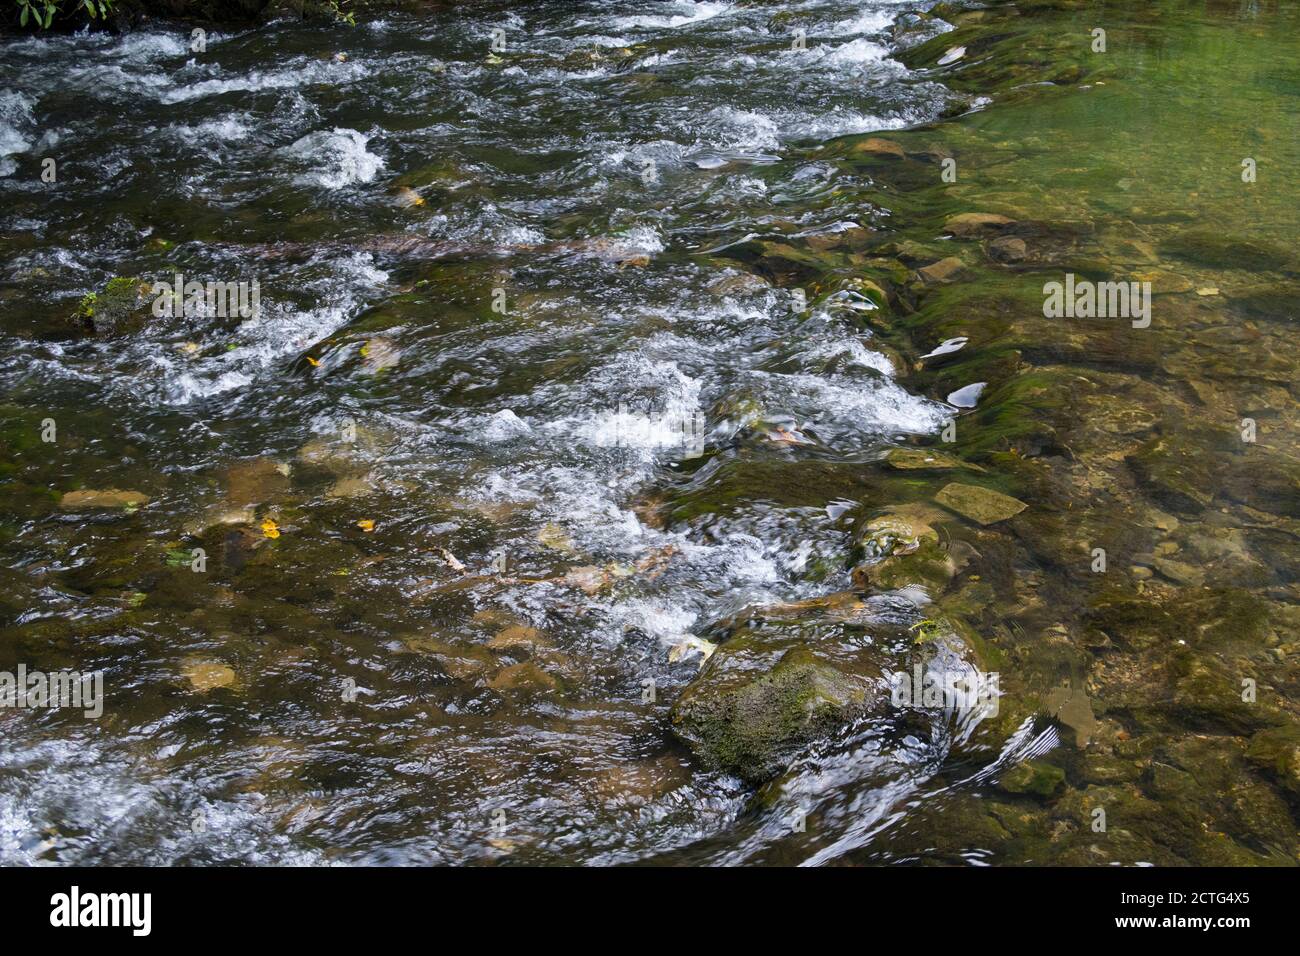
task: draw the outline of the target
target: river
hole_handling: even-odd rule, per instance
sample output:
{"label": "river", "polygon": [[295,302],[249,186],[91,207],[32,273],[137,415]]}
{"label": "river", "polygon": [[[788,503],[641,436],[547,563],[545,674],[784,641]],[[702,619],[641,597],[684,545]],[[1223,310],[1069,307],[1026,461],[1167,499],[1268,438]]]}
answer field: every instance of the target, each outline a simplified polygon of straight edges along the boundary
{"label": "river", "polygon": [[[700,762],[672,731],[670,708],[746,613],[853,592],[863,522],[884,503],[874,472],[888,450],[937,444],[975,374],[932,388],[861,313],[877,310],[869,295],[829,298],[797,268],[747,268],[753,243],[773,238],[819,250],[890,230],[912,211],[871,173],[846,167],[836,137],[920,129],[962,114],[977,130],[991,98],[953,87],[942,68],[907,68],[899,54],[953,28],[903,15],[926,5],[888,2],[489,3],[364,19],[353,28],[283,21],[250,30],[153,25],[129,34],[7,38],[0,47],[4,348],[0,363],[10,496],[3,522],[6,664],[103,671],[107,706],[97,721],[70,712],[0,712],[0,861],[34,863],[819,863],[923,858],[950,792],[993,793],[993,768],[1069,746],[1073,735],[1041,710],[979,732],[941,709],[899,721],[863,714],[764,784]],[[802,624],[845,655],[868,649],[904,667],[930,614],[924,590],[878,587],[863,595],[855,623]],[[256,284],[255,314],[203,303],[158,316],[156,280]],[[1051,846],[975,832],[949,862],[1060,862]],[[993,106],[988,141],[1023,155],[1051,149]],[[138,321],[100,328],[123,278]],[[109,508],[60,497],[78,489],[128,491]],[[1265,233],[1294,240],[1294,210],[1265,213]],[[44,156],[58,157],[54,183],[40,179]],[[1024,574],[1053,573],[1040,555]]]}

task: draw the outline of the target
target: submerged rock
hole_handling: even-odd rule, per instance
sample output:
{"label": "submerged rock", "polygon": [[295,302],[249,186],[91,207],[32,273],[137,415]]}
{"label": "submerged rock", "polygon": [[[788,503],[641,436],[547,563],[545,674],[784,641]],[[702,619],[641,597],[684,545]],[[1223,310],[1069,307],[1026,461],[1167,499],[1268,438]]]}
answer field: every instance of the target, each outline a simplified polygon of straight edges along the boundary
{"label": "submerged rock", "polygon": [[949,470],[959,468],[968,468],[983,471],[979,466],[969,464],[944,453],[932,449],[912,448],[893,448],[884,459],[889,468],[897,470]]}
{"label": "submerged rock", "polygon": [[495,691],[512,691],[541,692],[557,690],[559,683],[556,678],[533,662],[527,661],[505,667],[489,681],[488,686]]}
{"label": "submerged rock", "polygon": [[1076,746],[1083,749],[1098,730],[1099,724],[1095,717],[1088,695],[1084,690],[1068,686],[1061,686],[1053,689],[1046,698],[1047,713],[1073,732]]}
{"label": "submerged rock", "polygon": [[1131,281],[1150,284],[1152,294],[1179,294],[1192,291],[1194,284],[1191,280],[1167,270],[1157,269],[1134,272],[1131,277]]}
{"label": "submerged rock", "polygon": [[956,483],[949,483],[935,497],[936,501],[953,511],[982,525],[990,525],[1010,518],[1018,514],[1027,507],[1025,503],[1013,497],[979,486]]}
{"label": "submerged rock", "polygon": [[1261,454],[1264,450],[1255,445],[1238,468],[1234,469],[1223,489],[1226,496],[1236,501],[1253,506],[1259,510],[1300,519],[1300,460],[1278,453]]}
{"label": "submerged rock", "polygon": [[237,507],[262,504],[282,495],[288,490],[290,467],[286,464],[263,457],[233,464],[226,470],[225,479],[228,503]]}
{"label": "submerged rock", "polygon": [[550,644],[537,629],[523,624],[513,624],[504,628],[491,638],[486,644],[490,649],[507,653],[513,653],[523,651],[534,653],[540,648],[547,648]]}
{"label": "submerged rock", "polygon": [[952,282],[964,271],[965,265],[961,260],[955,257],[947,257],[916,270],[918,275],[926,284],[940,284]]}
{"label": "submerged rock", "polygon": [[1200,430],[1193,433],[1185,431],[1157,436],[1145,443],[1126,458],[1134,474],[1161,504],[1186,512],[1204,508],[1218,495],[1224,479],[1223,463],[1212,452],[1211,447],[1215,442],[1226,445],[1234,440],[1227,432],[1221,434]]}
{"label": "submerged rock", "polygon": [[464,645],[451,643],[431,636],[416,636],[407,639],[403,642],[406,649],[413,653],[428,656],[435,660],[449,677],[459,680],[468,680],[481,676],[498,664],[495,656],[486,648],[476,645]]}
{"label": "submerged rock", "polygon": [[1162,243],[1160,251],[1184,260],[1216,268],[1264,271],[1287,269],[1293,263],[1292,256],[1284,249],[1262,241],[1224,235],[1220,230],[1195,229],[1182,232]]}
{"label": "submerged rock", "polygon": [[731,275],[723,276],[710,282],[706,288],[712,294],[721,297],[759,293],[765,291],[771,287],[769,283],[759,276],[749,273],[738,273]]}
{"label": "submerged rock", "polygon": [[1011,263],[1023,261],[1027,257],[1028,251],[1026,243],[1023,239],[1012,236],[1003,236],[986,243],[985,250],[990,259],[996,262],[1005,263]]}
{"label": "submerged rock", "polygon": [[59,507],[65,511],[101,510],[122,508],[131,509],[141,507],[149,502],[149,496],[135,491],[113,489],[97,490],[84,489],[65,493],[60,498]]}
{"label": "submerged rock", "polygon": [[857,542],[864,560],[852,570],[852,581],[861,590],[885,589],[890,590],[911,585],[923,585],[932,590],[943,589],[957,573],[957,564],[949,553],[935,527],[944,517],[941,511],[925,505],[906,505],[893,508],[867,522],[857,533]]}
{"label": "submerged rock", "polygon": [[1193,586],[1199,586],[1205,583],[1205,575],[1203,571],[1186,563],[1162,557],[1154,557],[1151,562],[1156,571],[1169,580],[1180,585]]}
{"label": "submerged rock", "polygon": [[943,227],[944,231],[958,238],[976,238],[998,233],[1014,223],[1006,216],[990,213],[970,212],[953,216],[946,220]]}
{"label": "submerged rock", "polygon": [[226,665],[213,662],[191,662],[184,667],[182,673],[194,691],[201,693],[232,685],[235,681],[236,675],[233,669]]}
{"label": "submerged rock", "polygon": [[901,160],[906,158],[906,153],[901,145],[893,141],[875,137],[871,137],[853,144],[851,151],[854,155],[864,155],[876,158],[890,160]]}

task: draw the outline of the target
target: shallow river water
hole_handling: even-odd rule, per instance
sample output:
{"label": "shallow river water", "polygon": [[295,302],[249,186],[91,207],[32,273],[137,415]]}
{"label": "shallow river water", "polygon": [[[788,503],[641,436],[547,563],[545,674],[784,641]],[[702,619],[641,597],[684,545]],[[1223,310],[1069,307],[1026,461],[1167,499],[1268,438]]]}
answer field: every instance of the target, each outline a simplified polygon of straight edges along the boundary
{"label": "shallow river water", "polygon": [[[807,307],[813,291],[727,267],[729,250],[761,234],[816,240],[890,225],[895,210],[856,199],[854,177],[820,156],[834,137],[915,127],[986,104],[949,88],[940,71],[904,68],[891,25],[908,5],[885,2],[485,4],[335,27],[283,22],[252,31],[209,31],[201,53],[181,27],[4,41],[0,49],[4,347],[0,363],[10,499],[3,513],[4,665],[104,671],[105,714],[0,711],[0,861],[101,863],[822,862],[916,857],[889,847],[889,833],[944,826],[941,815],[912,817],[950,787],[979,792],[999,754],[1043,755],[1061,742],[1041,715],[963,750],[972,728],[939,712],[901,728],[865,718],[760,790],[700,764],[669,730],[668,710],[738,612],[847,591],[864,466],[897,445],[936,439],[955,409],[897,381],[901,360],[846,308]],[[67,335],[68,316],[115,278],[179,274],[188,280],[257,283],[258,313],[246,318],[205,306],[116,335]],[[866,597],[870,620],[903,635],[925,616],[923,596],[882,591]],[[58,508],[66,491],[125,488],[147,500],[104,512]],[[989,140],[1050,154],[1044,181],[1065,158],[1025,139],[1013,112]],[[989,844],[953,860],[1018,862]],[[934,21],[907,35],[910,46],[951,27]],[[40,181],[43,156],[58,157],[57,184]]]}

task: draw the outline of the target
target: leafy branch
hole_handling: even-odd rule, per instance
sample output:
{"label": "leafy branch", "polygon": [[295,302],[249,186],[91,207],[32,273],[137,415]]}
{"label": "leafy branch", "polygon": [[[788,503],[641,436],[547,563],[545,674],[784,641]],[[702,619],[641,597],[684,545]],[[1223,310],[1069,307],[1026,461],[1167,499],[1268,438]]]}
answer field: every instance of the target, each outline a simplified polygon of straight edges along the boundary
{"label": "leafy branch", "polygon": [[56,14],[84,10],[90,19],[105,18],[113,8],[114,0],[72,0],[67,11],[64,10],[65,0],[15,0],[18,6],[20,26],[25,27],[31,22],[42,29],[49,29]]}

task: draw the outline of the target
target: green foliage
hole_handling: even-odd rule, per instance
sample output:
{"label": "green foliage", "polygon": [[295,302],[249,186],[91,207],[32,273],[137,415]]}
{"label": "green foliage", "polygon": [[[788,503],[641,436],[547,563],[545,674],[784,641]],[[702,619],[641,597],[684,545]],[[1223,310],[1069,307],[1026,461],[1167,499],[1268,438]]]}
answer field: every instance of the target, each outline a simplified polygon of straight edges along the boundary
{"label": "green foliage", "polygon": [[48,29],[56,15],[66,15],[82,11],[92,20],[105,18],[112,10],[115,0],[15,0],[19,9],[19,21],[21,26],[26,27],[30,23],[42,29]]}
{"label": "green foliage", "polygon": [[350,10],[345,11],[343,8],[349,4],[352,0],[327,0],[327,5],[330,9],[336,21],[344,23],[350,26],[355,26],[355,13]]}

